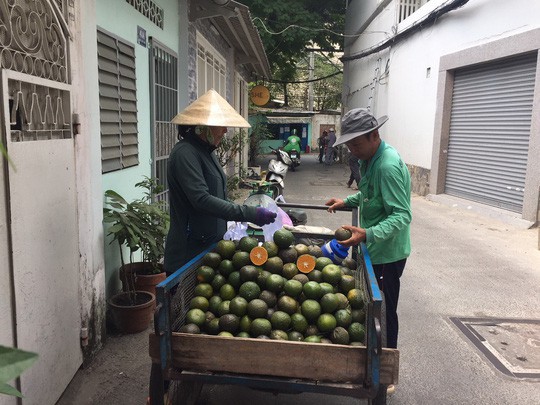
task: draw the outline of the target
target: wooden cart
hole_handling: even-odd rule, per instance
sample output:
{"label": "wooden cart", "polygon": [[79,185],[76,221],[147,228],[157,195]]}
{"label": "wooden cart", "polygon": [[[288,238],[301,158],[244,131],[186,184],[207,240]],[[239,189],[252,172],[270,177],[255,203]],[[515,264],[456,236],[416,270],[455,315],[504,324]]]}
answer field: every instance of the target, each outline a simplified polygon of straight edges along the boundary
{"label": "wooden cart", "polygon": [[[385,338],[384,306],[382,296],[378,287],[366,246],[362,245],[352,251],[359,268],[354,272],[357,287],[364,290],[366,313],[366,346],[354,346],[243,338],[180,333],[175,332],[183,325],[196,282],[195,271],[200,265],[203,257],[213,246],[196,257],[157,286],[157,305],[154,322],[155,330],[149,337],[149,351],[152,362],[150,385],[151,405],[163,405],[165,380],[181,380],[179,403],[195,403],[203,384],[218,384],[239,385],[276,392],[313,392],[367,399],[370,404],[386,404],[386,386],[398,383],[399,350],[384,348]],[[332,235],[294,232],[296,238],[332,239]],[[328,207],[294,204],[279,204],[286,207],[316,209],[325,209]],[[357,224],[357,210],[352,210],[353,224]]]}

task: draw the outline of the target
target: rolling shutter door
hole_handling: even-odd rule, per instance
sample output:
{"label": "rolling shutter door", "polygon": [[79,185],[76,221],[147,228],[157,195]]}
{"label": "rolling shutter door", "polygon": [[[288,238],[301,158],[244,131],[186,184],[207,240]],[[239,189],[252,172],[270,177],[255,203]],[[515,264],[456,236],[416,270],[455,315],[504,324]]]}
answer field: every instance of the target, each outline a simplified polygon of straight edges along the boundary
{"label": "rolling shutter door", "polygon": [[530,131],[537,56],[535,53],[509,60],[456,71],[454,81],[445,190],[448,194],[517,212],[522,210]]}

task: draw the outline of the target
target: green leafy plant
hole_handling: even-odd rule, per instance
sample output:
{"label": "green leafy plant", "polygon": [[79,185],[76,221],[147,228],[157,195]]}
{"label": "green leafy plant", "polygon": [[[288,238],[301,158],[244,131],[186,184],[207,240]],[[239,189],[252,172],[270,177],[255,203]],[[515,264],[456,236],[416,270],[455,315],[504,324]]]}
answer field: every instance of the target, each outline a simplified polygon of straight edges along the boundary
{"label": "green leafy plant", "polygon": [[230,200],[235,200],[238,196],[237,191],[239,187],[240,177],[242,170],[243,170],[234,160],[242,151],[247,143],[247,136],[245,130],[240,130],[224,137],[218,146],[215,151],[217,157],[222,167],[226,167],[233,163],[234,163],[235,174],[227,176],[227,198]]}
{"label": "green leafy plant", "polygon": [[260,119],[254,123],[249,139],[249,158],[250,166],[254,166],[256,158],[259,154],[262,141],[273,138],[273,135],[268,126],[268,123]]}
{"label": "green leafy plant", "polygon": [[15,171],[15,166],[12,160],[10,159],[6,149],[3,143],[1,141],[0,144],[0,152],[8,162]]}
{"label": "green leafy plant", "polygon": [[239,174],[235,174],[227,177],[227,199],[233,201],[237,199],[241,196],[241,193],[239,193],[240,184],[242,176],[245,171],[241,168],[240,169]]}
{"label": "green leafy plant", "polygon": [[36,353],[28,352],[13,348],[2,346],[0,346],[0,394],[4,394],[23,398],[23,394],[7,383],[17,377],[26,369],[32,365],[36,360],[38,356]]}
{"label": "green leafy plant", "polygon": [[[142,198],[129,202],[116,192],[112,190],[106,190],[105,195],[108,206],[104,208],[104,217],[103,222],[109,225],[107,236],[113,236],[110,243],[117,242],[119,247],[122,266],[126,264],[123,247],[126,246],[129,250],[129,263],[134,263],[134,254],[140,250],[142,257],[142,261],[151,263],[150,274],[163,272],[161,265],[164,255],[164,246],[169,227],[170,219],[166,203],[156,199],[156,195],[162,191],[162,187],[157,184],[156,180],[145,176],[143,181],[134,185],[145,190]],[[134,286],[130,286],[129,291],[134,291]]]}
{"label": "green leafy plant", "polygon": [[217,157],[222,167],[228,166],[236,157],[241,152],[243,148],[246,143],[246,134],[244,130],[240,130],[228,135],[224,136],[220,143],[215,151]]}

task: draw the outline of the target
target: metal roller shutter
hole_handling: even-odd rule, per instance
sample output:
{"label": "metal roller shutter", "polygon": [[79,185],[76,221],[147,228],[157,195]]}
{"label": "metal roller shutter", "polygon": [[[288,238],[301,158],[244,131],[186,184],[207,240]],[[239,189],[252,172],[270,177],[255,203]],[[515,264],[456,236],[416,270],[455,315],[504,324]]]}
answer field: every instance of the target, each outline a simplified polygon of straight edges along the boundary
{"label": "metal roller shutter", "polygon": [[448,194],[517,212],[522,210],[530,131],[537,56],[535,53],[496,63],[492,63],[455,71],[445,190]]}

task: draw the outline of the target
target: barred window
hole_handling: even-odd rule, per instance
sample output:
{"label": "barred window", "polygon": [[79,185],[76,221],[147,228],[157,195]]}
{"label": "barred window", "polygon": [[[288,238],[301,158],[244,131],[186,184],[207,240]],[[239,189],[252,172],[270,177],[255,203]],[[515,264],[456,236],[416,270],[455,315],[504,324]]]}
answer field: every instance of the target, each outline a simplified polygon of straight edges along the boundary
{"label": "barred window", "polygon": [[101,143],[102,174],[125,168],[138,165],[138,139],[137,116],[136,78],[135,69],[135,50],[132,45],[99,29],[97,33],[98,41],[98,61]]}
{"label": "barred window", "polygon": [[164,9],[157,4],[151,0],[126,0],[127,4],[128,3],[147,18],[153,23],[163,30],[164,27]]}
{"label": "barred window", "polygon": [[398,23],[402,21],[408,17],[429,1],[430,0],[400,0],[398,4],[399,4],[398,15]]}
{"label": "barred window", "polygon": [[225,98],[226,96],[226,83],[225,78],[226,66],[225,61],[221,55],[199,34],[197,37],[197,69],[198,91],[198,96],[200,96],[210,89],[212,88]]}

